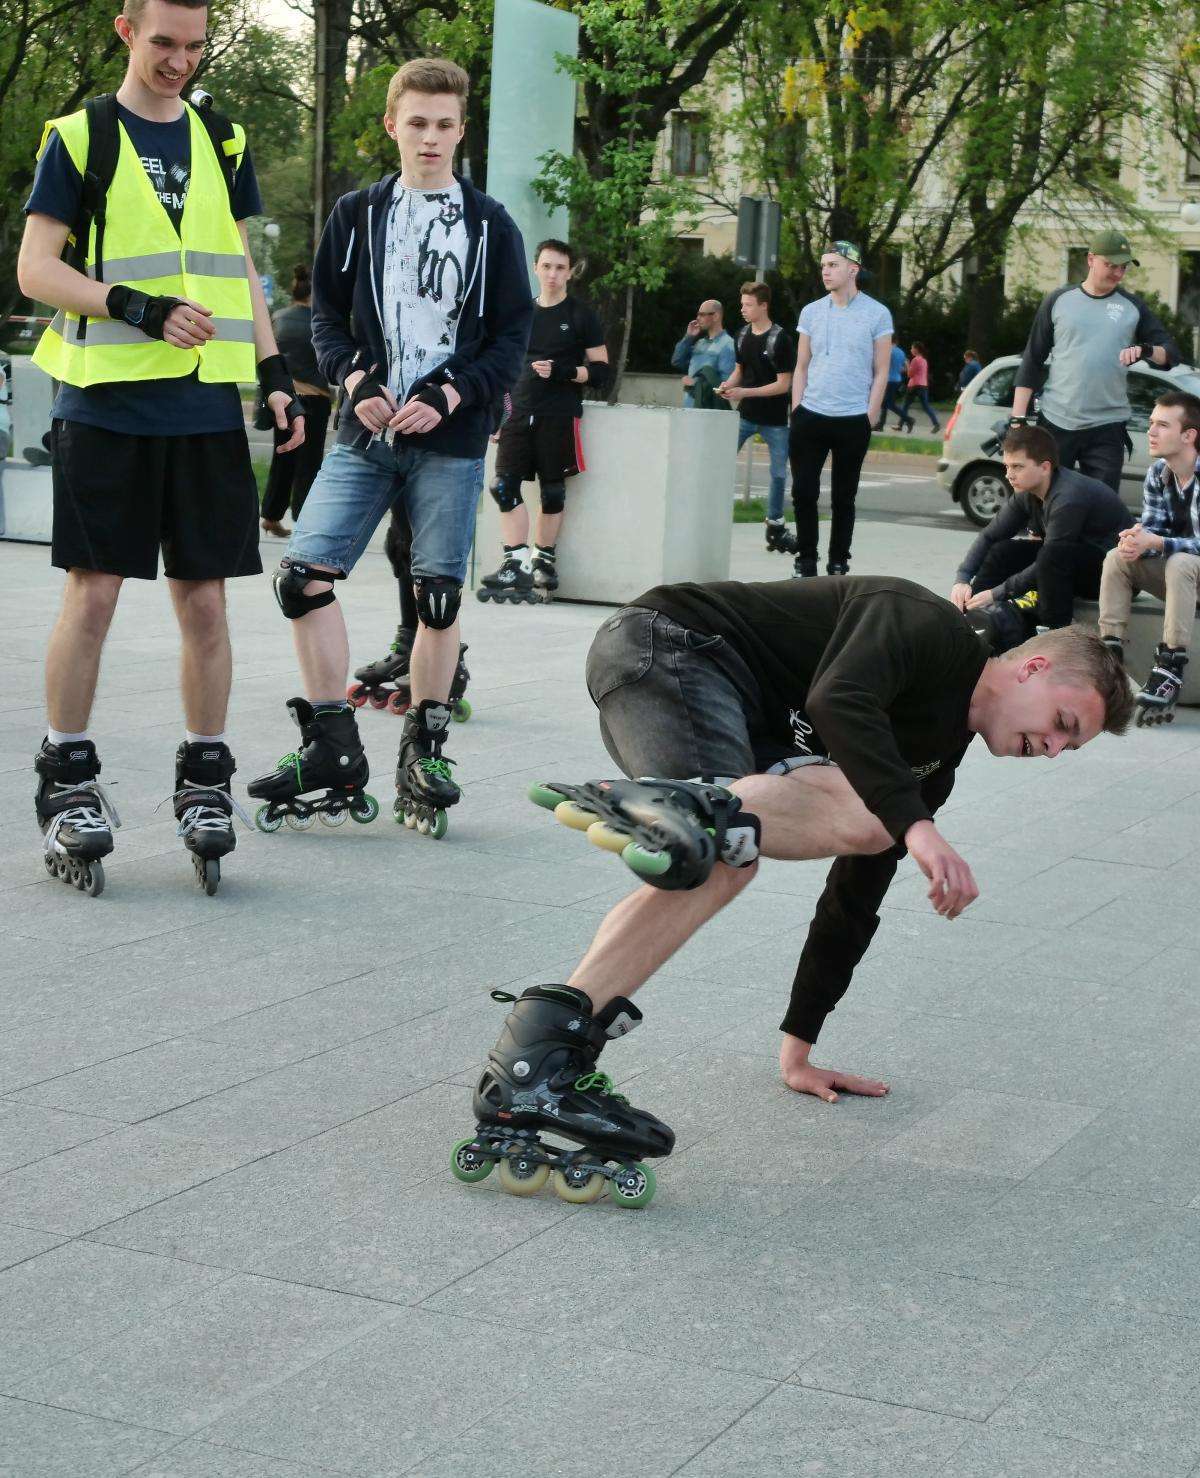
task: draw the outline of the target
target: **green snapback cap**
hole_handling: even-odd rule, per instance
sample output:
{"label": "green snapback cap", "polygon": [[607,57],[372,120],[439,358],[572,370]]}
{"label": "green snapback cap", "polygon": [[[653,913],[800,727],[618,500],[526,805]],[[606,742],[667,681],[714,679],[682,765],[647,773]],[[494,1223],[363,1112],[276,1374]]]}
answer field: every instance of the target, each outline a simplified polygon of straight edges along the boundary
{"label": "green snapback cap", "polygon": [[1114,265],[1141,265],[1133,255],[1129,240],[1121,231],[1107,230],[1098,233],[1091,242],[1089,249],[1092,254],[1103,257]]}

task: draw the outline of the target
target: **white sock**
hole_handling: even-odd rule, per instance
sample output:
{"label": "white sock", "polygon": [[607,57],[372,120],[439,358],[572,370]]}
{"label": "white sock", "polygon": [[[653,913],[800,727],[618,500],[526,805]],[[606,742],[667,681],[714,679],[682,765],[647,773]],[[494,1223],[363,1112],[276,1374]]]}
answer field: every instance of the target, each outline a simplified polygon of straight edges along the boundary
{"label": "white sock", "polygon": [[226,732],[224,731],[216,735],[209,735],[199,734],[192,731],[186,731],[186,739],[189,744],[222,744],[226,742]]}
{"label": "white sock", "polygon": [[47,738],[51,744],[58,746],[85,741],[89,740],[89,733],[86,729],[81,732],[72,732],[60,731],[50,727],[47,731]]}

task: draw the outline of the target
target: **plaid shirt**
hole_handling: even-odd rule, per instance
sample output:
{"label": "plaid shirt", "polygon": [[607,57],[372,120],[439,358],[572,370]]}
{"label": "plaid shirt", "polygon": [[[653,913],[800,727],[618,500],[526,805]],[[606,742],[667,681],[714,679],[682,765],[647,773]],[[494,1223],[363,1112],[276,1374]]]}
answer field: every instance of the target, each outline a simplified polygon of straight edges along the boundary
{"label": "plaid shirt", "polygon": [[[1173,554],[1183,553],[1200,556],[1200,456],[1192,479],[1185,489],[1180,489],[1172,472],[1165,459],[1157,459],[1150,466],[1145,477],[1141,523],[1145,530],[1163,537],[1164,545],[1160,556],[1156,552],[1149,557],[1167,557]],[[1179,536],[1175,531],[1181,521],[1191,530],[1190,536]]]}

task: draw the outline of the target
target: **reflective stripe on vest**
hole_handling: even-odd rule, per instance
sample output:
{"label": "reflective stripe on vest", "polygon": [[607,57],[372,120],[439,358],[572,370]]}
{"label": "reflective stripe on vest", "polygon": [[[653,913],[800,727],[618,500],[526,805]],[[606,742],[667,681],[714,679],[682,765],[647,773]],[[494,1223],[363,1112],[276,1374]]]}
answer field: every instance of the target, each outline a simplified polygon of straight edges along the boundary
{"label": "reflective stripe on vest", "polygon": [[[196,372],[204,382],[254,381],[256,366],[253,320],[246,261],[238,228],[231,213],[227,186],[204,125],[188,104],[184,107],[190,124],[191,176],[178,232],[157,197],[124,127],[118,126],[120,145],[117,165],[107,199],[103,262],[99,276],[106,284],[126,283],[150,295],[191,299],[209,308],[215,336],[198,349],[183,349],[149,337],[133,326],[104,317],[82,319],[74,313],[59,311],[43,335],[33,359],[53,377],[78,386],[182,377]],[[55,130],[81,175],[86,167],[88,134],[85,110],[47,123],[41,147]],[[88,242],[86,273],[96,280],[94,224]],[[244,132],[237,126],[226,150],[237,157],[244,151]]]}

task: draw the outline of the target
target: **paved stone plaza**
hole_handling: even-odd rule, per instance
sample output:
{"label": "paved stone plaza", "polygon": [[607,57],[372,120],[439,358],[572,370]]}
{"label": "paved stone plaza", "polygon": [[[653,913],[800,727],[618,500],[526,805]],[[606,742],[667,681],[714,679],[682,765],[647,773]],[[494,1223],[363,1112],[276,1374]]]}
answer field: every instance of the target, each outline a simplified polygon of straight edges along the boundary
{"label": "paved stone plaza", "polygon": [[[108,646],[94,728],[124,826],[98,901],[45,878],[33,819],[31,758],[42,733],[40,658],[61,585],[43,548],[1,545],[0,868],[0,1474],[7,1478],[509,1478],[567,1478],[595,1468],[619,1478],[1096,1478],[1200,1475],[1200,1042],[1194,954],[1200,901],[1200,714],[1045,764],[970,755],[942,822],[975,869],[983,896],[957,923],[934,917],[910,865],[895,882],[873,949],[819,1045],[821,1061],[889,1078],[890,1097],[826,1105],[787,1093],[776,1075],[777,1024],[824,866],[766,864],[758,881],[645,989],[645,1026],[605,1056],[627,1094],[676,1128],[678,1145],[645,1212],[506,1197],[492,1179],[466,1188],[448,1174],[450,1144],[471,1131],[470,1084],[505,1015],[486,992],[563,979],[630,874],[524,799],[528,781],[610,773],[581,675],[599,607],[467,608],[474,717],[451,736],[466,794],[442,843],[401,830],[389,817],[399,720],[367,710],[361,721],[384,813],[374,825],[242,836],[216,898],[202,896],[166,805],[178,739],[177,644],[164,585],[129,585]],[[288,633],[263,578],[231,588],[236,674],[230,729],[243,785],[294,744],[282,701],[298,688]],[[855,573],[901,572],[946,590],[967,533],[861,522]],[[397,618],[389,567],[373,553],[343,590],[356,663],[382,654]],[[771,579],[788,571],[749,525],[735,529],[735,575]]]}

